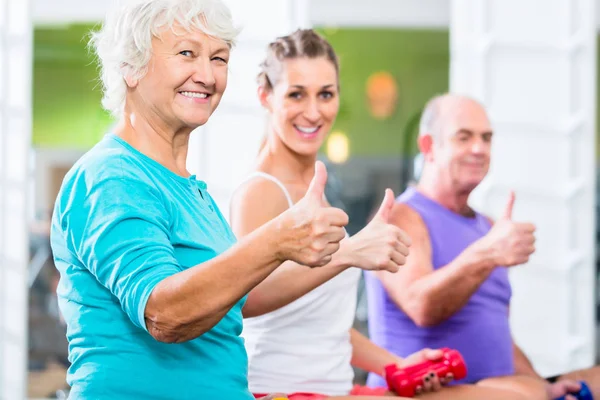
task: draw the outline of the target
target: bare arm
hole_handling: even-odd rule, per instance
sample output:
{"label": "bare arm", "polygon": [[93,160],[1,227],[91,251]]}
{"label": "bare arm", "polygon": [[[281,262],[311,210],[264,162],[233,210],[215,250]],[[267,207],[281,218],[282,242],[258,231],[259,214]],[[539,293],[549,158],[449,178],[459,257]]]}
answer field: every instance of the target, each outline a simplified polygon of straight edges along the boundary
{"label": "bare arm", "polygon": [[292,208],[255,231],[230,249],[214,259],[164,279],[155,286],[144,309],[144,316],[148,330],[158,340],[169,342],[181,342],[197,337],[210,329],[251,289],[267,276],[285,260],[294,260],[317,268],[331,262],[331,257],[339,248],[339,243],[344,237],[344,227],[348,222],[348,217],[342,210],[323,206],[321,202],[327,176],[324,164],[316,162],[315,175],[305,196]]}
{"label": "bare arm", "polygon": [[539,379],[543,379],[535,370],[533,366],[530,361],[517,344],[513,341],[513,345],[515,369],[515,374],[520,375],[524,375],[532,377]]}
{"label": "bare arm", "polygon": [[391,221],[406,232],[412,239],[410,254],[405,265],[395,274],[384,272],[376,273],[393,300],[418,326],[434,326],[449,318],[467,303],[469,299],[479,287],[489,276],[495,267],[489,255],[475,244],[469,247],[450,263],[443,267],[434,271],[432,263],[431,246],[427,228],[418,213],[405,204],[396,204],[393,210]]}
{"label": "bare arm", "polygon": [[150,296],[145,309],[145,318],[148,331],[157,340],[170,343],[184,342],[197,337],[209,330],[220,321],[223,317],[247,292],[281,264],[276,255],[276,244],[272,239],[276,233],[276,220],[243,240],[229,250],[211,260],[165,279],[157,285]]}
{"label": "bare arm", "polygon": [[384,376],[384,369],[386,365],[394,363],[399,364],[404,360],[399,357],[376,345],[354,328],[350,329],[350,339],[353,350],[351,364],[356,367],[369,372]]}
{"label": "bare arm", "polygon": [[[274,311],[296,300],[340,273],[350,266],[350,262],[344,254],[344,247],[346,240],[342,240],[340,251],[333,254],[332,261],[322,268],[310,268],[291,261],[286,261],[278,268],[255,287],[249,294],[243,310],[244,317],[254,317]],[[241,238],[248,235],[283,212],[288,208],[287,200],[279,187],[271,181],[256,179],[241,187],[232,200],[231,207],[231,220],[232,228],[237,237]]]}

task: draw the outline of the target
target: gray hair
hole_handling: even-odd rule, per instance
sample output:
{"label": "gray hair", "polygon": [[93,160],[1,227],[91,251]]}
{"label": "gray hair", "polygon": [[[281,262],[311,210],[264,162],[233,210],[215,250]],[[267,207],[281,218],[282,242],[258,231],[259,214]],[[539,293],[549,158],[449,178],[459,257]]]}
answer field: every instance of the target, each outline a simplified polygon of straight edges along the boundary
{"label": "gray hair", "polygon": [[152,55],[152,38],[158,36],[163,28],[172,28],[175,22],[188,31],[197,29],[208,35],[223,40],[231,47],[235,44],[235,40],[240,31],[238,27],[234,26],[230,10],[221,0],[116,0],[113,9],[107,15],[101,29],[92,34],[89,46],[97,55],[100,66],[100,76],[104,93],[102,103],[103,107],[117,117],[122,114],[125,102],[126,88],[125,77],[129,76],[134,79],[140,79],[147,73],[147,67]]}

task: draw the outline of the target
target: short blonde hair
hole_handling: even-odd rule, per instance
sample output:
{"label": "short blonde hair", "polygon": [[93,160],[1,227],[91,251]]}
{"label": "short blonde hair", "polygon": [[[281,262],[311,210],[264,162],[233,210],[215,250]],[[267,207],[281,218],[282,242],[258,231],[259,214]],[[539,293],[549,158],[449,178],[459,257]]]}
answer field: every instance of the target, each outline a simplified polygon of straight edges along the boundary
{"label": "short blonde hair", "polygon": [[147,67],[152,55],[152,38],[158,36],[162,29],[172,27],[176,22],[186,30],[197,29],[211,36],[224,40],[231,48],[235,44],[235,40],[240,31],[238,27],[234,26],[230,10],[221,0],[117,0],[112,10],[108,13],[100,30],[93,33],[89,45],[96,55],[100,66],[100,76],[103,88],[103,107],[117,117],[122,114],[125,101],[126,89],[125,76],[130,76],[135,79],[140,79],[147,73]]}

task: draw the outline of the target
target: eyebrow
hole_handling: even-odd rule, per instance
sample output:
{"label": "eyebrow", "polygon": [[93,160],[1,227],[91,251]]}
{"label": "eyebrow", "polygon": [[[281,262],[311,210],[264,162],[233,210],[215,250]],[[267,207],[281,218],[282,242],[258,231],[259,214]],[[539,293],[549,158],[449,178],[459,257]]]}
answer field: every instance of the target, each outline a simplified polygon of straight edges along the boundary
{"label": "eyebrow", "polygon": [[[321,90],[322,89],[327,89],[331,88],[335,86],[334,84],[329,84],[322,86]],[[292,88],[304,89],[306,88],[302,85],[291,85]]]}
{"label": "eyebrow", "polygon": [[177,47],[183,43],[187,43],[186,42],[197,46],[202,47],[202,43],[199,42],[193,39],[190,39],[186,38],[184,39],[180,39],[175,42],[174,47],[174,48]]}
{"label": "eyebrow", "polygon": [[[456,135],[457,135],[462,133],[470,135],[474,135],[474,132],[471,130],[464,128],[457,130]],[[493,135],[493,131],[484,131],[486,132],[482,132],[482,135]]]}
{"label": "eyebrow", "polygon": [[[202,43],[198,41],[193,39],[185,38],[186,39],[181,39],[176,42],[174,46],[174,48],[178,47],[179,46],[183,43],[189,43],[193,45],[195,45],[201,48],[203,48],[203,47]],[[214,51],[214,54],[219,53],[225,52],[229,53],[230,52],[230,48],[229,47],[225,45],[218,48]]]}

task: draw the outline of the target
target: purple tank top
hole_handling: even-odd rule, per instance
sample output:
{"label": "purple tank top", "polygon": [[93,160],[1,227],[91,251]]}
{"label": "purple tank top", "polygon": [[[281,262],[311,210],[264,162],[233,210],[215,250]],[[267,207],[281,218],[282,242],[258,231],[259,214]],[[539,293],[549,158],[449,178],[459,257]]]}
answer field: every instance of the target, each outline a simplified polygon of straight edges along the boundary
{"label": "purple tank top", "polygon": [[[498,267],[479,288],[464,307],[447,320],[436,326],[425,328],[418,327],[407,315],[398,308],[389,296],[378,279],[371,273],[365,273],[369,316],[368,324],[370,337],[373,342],[391,352],[403,357],[425,348],[438,348],[447,347],[456,349],[464,356],[467,366],[468,374],[466,378],[455,383],[473,383],[488,377],[510,375],[514,373],[513,349],[508,317],[510,297],[512,293],[506,268]],[[449,210],[418,192],[413,188],[408,188],[398,199],[418,212],[426,225],[430,236],[434,269],[438,269],[448,264],[470,245],[485,235],[491,228],[490,220],[478,213],[473,217],[464,217]],[[385,386],[385,381],[378,375],[370,374],[367,382],[368,386]]]}

